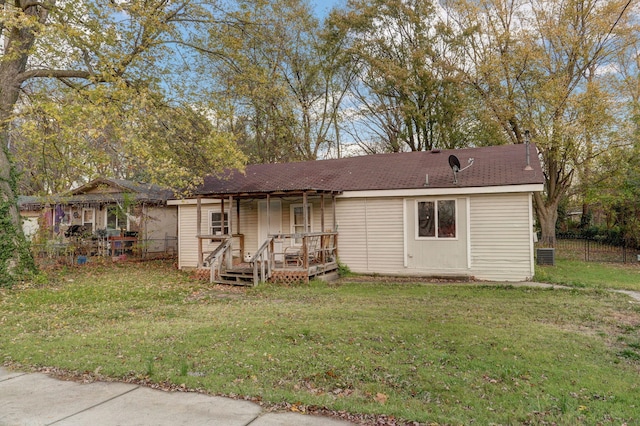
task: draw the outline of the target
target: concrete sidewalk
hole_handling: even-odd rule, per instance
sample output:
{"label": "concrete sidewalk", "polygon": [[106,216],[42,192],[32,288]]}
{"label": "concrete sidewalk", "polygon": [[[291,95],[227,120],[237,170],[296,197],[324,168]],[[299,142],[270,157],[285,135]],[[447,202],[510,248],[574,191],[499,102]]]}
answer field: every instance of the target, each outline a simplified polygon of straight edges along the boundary
{"label": "concrete sidewalk", "polygon": [[166,392],[130,384],[97,382],[87,384],[58,380],[41,373],[12,372],[0,366],[0,426],[27,425],[53,425],[60,426],[83,425],[180,425],[271,426],[299,425],[304,426],[346,426],[352,423],[324,417],[290,413],[268,413],[255,403],[194,393]]}

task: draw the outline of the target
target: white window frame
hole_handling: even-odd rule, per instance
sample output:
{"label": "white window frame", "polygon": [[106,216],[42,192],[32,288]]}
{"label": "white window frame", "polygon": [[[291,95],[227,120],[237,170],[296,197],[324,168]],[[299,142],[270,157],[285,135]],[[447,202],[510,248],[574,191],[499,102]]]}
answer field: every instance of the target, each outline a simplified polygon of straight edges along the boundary
{"label": "white window frame", "polygon": [[[420,240],[457,241],[459,237],[459,221],[458,212],[459,212],[457,199],[453,198],[438,198],[436,199],[417,199],[415,203],[415,239]],[[438,204],[440,202],[444,202],[447,201],[454,201],[454,207],[455,235],[452,237],[444,237],[438,235],[439,229]],[[419,231],[420,231],[419,226],[420,222],[419,217],[419,204],[422,202],[430,202],[434,203],[434,211],[435,219],[434,217],[435,235],[433,236],[420,236]]]}
{"label": "white window frame", "polygon": [[[83,208],[82,211],[82,216],[81,218],[82,226],[85,226],[85,224],[91,223],[92,227],[91,228],[91,233],[95,232],[96,220],[96,214],[95,208]],[[91,214],[91,222],[85,221],[85,212],[90,212]]]}
{"label": "white window frame", "polygon": [[[108,222],[109,210],[112,209],[118,209],[118,206],[109,205],[105,208],[104,219],[104,228],[112,229],[108,227]],[[118,230],[120,229],[120,219],[116,213],[116,228],[112,228]],[[126,221],[125,230],[129,231],[129,216],[127,213]]]}
{"label": "white window frame", "polygon": [[[298,234],[302,234],[296,232],[296,227],[304,227],[304,223],[299,225],[295,223],[295,208],[304,208],[304,204],[300,203],[295,204],[290,204],[290,224],[291,234],[295,235]],[[311,203],[307,203],[308,209],[309,230],[306,232],[314,232],[313,221],[313,206]],[[291,240],[293,246],[298,246],[302,245],[302,238],[292,238]]]}
{"label": "white window frame", "polygon": [[219,229],[220,234],[217,234],[214,229],[214,223],[212,215],[221,213],[221,209],[213,209],[208,211],[208,223],[209,235],[230,235],[231,230],[229,228],[229,216],[230,212],[229,209],[225,208],[224,213],[222,217],[221,223],[216,225],[215,227]]}

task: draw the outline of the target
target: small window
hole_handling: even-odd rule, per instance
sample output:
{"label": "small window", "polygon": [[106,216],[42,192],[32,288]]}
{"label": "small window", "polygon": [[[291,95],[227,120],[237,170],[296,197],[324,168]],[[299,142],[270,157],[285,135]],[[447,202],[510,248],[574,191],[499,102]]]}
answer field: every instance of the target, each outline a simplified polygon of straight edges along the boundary
{"label": "small window", "polygon": [[438,238],[456,238],[456,208],[454,200],[442,200],[438,202]]}
{"label": "small window", "polygon": [[435,226],[435,202],[418,202],[418,237],[436,237]]}
{"label": "small window", "polygon": [[[298,236],[307,232],[313,232],[312,219],[312,205],[308,204],[307,209],[308,227],[309,228],[305,229],[304,217],[304,209],[302,204],[291,205],[291,233]],[[294,237],[293,242],[294,245],[298,245],[302,244],[302,238],[298,237]]]}
{"label": "small window", "polygon": [[91,208],[86,208],[82,210],[82,225],[92,232],[94,232],[95,218],[95,209]]}
{"label": "small window", "polygon": [[127,221],[126,217],[122,214],[120,209],[116,206],[109,206],[107,209],[107,215],[106,224],[108,229],[114,229],[127,228]]}
{"label": "small window", "polygon": [[437,200],[435,201],[419,201],[417,204],[417,238],[456,238],[456,200]]}
{"label": "small window", "polygon": [[224,212],[224,224],[222,221],[222,215],[220,211],[211,211],[209,215],[210,219],[210,235],[229,235],[228,218],[228,212]]}

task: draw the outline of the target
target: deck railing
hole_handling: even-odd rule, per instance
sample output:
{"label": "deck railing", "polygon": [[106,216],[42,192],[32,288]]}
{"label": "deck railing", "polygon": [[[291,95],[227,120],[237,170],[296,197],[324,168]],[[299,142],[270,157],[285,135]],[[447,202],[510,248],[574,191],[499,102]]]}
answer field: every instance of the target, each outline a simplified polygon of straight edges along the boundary
{"label": "deck railing", "polygon": [[283,269],[307,269],[314,264],[321,264],[337,262],[337,232],[318,232],[314,233],[286,234],[275,234],[271,236],[274,242],[274,252],[273,254],[276,264]]}
{"label": "deck railing", "polygon": [[275,269],[303,270],[307,271],[313,265],[337,262],[337,232],[320,232],[318,233],[286,234],[277,234],[269,235],[251,259],[250,263],[253,269],[253,284],[256,285],[269,279]]}
{"label": "deck railing", "polygon": [[221,244],[201,262],[211,269],[211,280],[251,282],[254,286],[267,281],[275,274],[285,272],[298,275],[313,276],[337,269],[337,232],[319,232],[317,233],[285,234],[277,234],[269,235],[251,258],[242,262],[242,252],[233,260],[236,254],[233,239],[229,236],[218,237]]}
{"label": "deck railing", "polygon": [[273,247],[274,238],[270,236],[265,240],[261,246],[251,259],[250,262],[253,268],[253,283],[255,287],[258,283],[267,281],[270,277],[274,266]]}
{"label": "deck railing", "polygon": [[206,257],[204,261],[206,265],[208,265],[210,269],[210,282],[214,282],[217,278],[220,272],[226,268],[230,268],[232,263],[232,238],[228,238],[222,241],[220,245]]}

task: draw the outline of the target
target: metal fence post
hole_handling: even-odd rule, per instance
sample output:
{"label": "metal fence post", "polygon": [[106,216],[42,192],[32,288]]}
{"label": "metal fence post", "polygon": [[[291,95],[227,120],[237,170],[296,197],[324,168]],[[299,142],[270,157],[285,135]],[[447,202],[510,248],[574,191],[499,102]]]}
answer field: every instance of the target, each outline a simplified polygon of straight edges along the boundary
{"label": "metal fence post", "polygon": [[589,240],[588,238],[585,238],[586,247],[585,254],[585,261],[588,262],[589,260],[589,251],[590,247]]}

